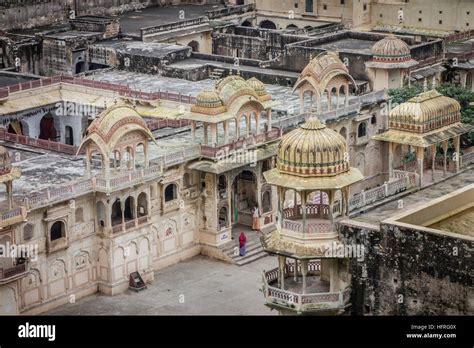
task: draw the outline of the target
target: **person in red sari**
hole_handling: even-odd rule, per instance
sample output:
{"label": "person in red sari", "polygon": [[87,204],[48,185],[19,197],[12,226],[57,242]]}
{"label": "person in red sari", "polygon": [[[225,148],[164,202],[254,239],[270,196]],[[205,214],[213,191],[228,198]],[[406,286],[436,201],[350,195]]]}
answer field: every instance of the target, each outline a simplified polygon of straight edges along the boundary
{"label": "person in red sari", "polygon": [[246,236],[244,232],[241,232],[240,236],[239,237],[240,256],[244,256],[246,252],[246,240],[247,242]]}

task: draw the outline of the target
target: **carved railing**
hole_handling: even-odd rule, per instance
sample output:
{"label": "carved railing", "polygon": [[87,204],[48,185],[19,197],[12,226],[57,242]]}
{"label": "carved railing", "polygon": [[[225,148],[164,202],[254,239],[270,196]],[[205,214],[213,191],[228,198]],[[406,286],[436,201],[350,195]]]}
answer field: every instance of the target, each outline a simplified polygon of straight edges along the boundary
{"label": "carved railing", "polygon": [[290,231],[309,234],[322,233],[328,233],[333,232],[334,229],[332,225],[329,221],[326,223],[307,222],[303,230],[303,222],[301,221],[284,219],[282,222],[282,228]]}
{"label": "carved railing", "polygon": [[282,134],[280,129],[275,128],[270,131],[258,134],[254,134],[240,140],[234,141],[230,143],[216,146],[201,145],[201,153],[203,157],[214,158],[222,155],[231,154],[236,151],[245,148],[251,149],[257,145],[274,140],[276,140],[280,138]]}
{"label": "carved railing", "polygon": [[[334,292],[327,292],[303,294],[285,290],[269,285],[270,281],[269,280],[275,281],[275,269],[269,272],[263,272],[262,278],[263,286],[262,290],[267,303],[276,305],[280,307],[286,307],[294,310],[300,312],[307,310],[318,310],[318,307],[314,307],[314,305],[321,305],[320,310],[334,309],[338,310],[344,308],[349,302],[351,290],[348,286],[344,291]],[[278,278],[278,272],[277,270],[276,275]]]}
{"label": "carved railing", "polygon": [[401,192],[414,187],[417,186],[417,179],[418,175],[415,173],[398,170],[394,170],[393,172],[395,179],[375,188],[363,191],[351,198],[349,205],[349,210],[351,211],[372,203],[397,194]]}
{"label": "carved railing", "polygon": [[47,86],[65,83],[77,86],[81,86],[115,92],[120,96],[125,97],[143,100],[169,100],[187,104],[191,104],[195,103],[196,98],[189,95],[184,95],[180,93],[174,93],[166,91],[150,92],[144,92],[140,90],[135,90],[125,85],[87,79],[82,77],[76,77],[59,75],[56,76],[40,79],[0,88],[0,98],[7,98],[12,93],[39,88]]}

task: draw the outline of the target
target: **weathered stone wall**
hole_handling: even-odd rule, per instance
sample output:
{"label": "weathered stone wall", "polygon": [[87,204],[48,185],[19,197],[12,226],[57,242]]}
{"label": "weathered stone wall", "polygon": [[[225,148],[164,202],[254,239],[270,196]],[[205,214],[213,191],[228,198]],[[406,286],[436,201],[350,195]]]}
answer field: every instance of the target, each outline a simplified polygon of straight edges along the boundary
{"label": "weathered stone wall", "polygon": [[0,64],[0,68],[15,68],[15,58],[20,58],[20,67],[19,72],[22,72],[34,74],[39,74],[41,71],[42,49],[41,42],[39,39],[16,36],[12,38],[6,36],[4,37],[0,37],[0,53],[1,59]]}
{"label": "weathered stone wall", "polygon": [[363,263],[353,260],[351,264],[352,284],[352,313],[358,315],[368,314],[383,315],[465,315],[474,313],[474,294],[472,272],[474,264],[470,251],[474,246],[472,241],[441,234],[436,234],[418,230],[383,224],[379,228],[351,220],[341,222],[340,231],[346,243],[360,243],[364,245],[366,253]]}
{"label": "weathered stone wall", "polygon": [[121,13],[151,6],[161,6],[175,4],[202,4],[212,1],[206,0],[188,0],[184,1],[180,0],[95,0],[91,1],[73,0],[48,1],[26,0],[21,1],[17,0],[10,0],[7,5],[0,5],[0,29],[5,30],[30,28],[66,22],[69,17],[70,11],[74,10],[76,16],[83,15],[115,15]]}

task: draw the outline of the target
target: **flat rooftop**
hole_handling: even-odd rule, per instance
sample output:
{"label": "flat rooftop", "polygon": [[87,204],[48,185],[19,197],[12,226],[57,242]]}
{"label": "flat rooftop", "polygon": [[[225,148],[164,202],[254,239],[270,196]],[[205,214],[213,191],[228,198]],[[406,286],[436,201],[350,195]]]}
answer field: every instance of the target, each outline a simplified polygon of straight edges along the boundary
{"label": "flat rooftop", "polygon": [[[206,11],[220,8],[223,6],[217,5],[180,5],[178,6],[156,7],[151,7],[144,9],[125,13],[119,16],[120,20],[122,33],[128,35],[139,36],[141,28],[166,24],[179,21],[201,17],[206,15]],[[184,18],[180,17],[180,14],[184,14]]]}
{"label": "flat rooftop", "polygon": [[[468,206],[467,202],[474,203],[474,185],[466,194],[465,199],[466,204],[460,202],[459,196],[451,201],[443,200],[457,194],[454,190],[466,189],[469,185],[474,184],[474,168],[470,168],[458,175],[451,177],[444,181],[401,198],[404,207],[399,208],[398,201],[389,202],[358,216],[351,218],[354,220],[376,225],[385,220],[393,218],[389,223],[396,222],[408,223],[423,227],[435,228],[450,232],[474,236],[474,226],[472,209]],[[416,211],[425,207],[437,199],[442,199],[439,206],[441,210],[437,211],[437,216],[430,217],[429,215],[416,215]],[[405,212],[411,217],[397,217]],[[466,229],[464,225],[464,221],[469,225]],[[434,211],[431,205],[430,210]]]}
{"label": "flat rooftop", "polygon": [[365,40],[353,38],[344,38],[319,45],[314,47],[330,50],[343,51],[353,51],[359,53],[366,54],[370,55],[372,46],[377,42],[370,40]]}
{"label": "flat rooftop", "polygon": [[[170,78],[157,75],[153,75],[117,70],[110,70],[112,71],[99,72],[91,75],[86,78],[90,79],[120,84],[127,85],[134,89],[146,92],[151,92],[166,91],[188,95],[195,97],[202,91],[214,88],[216,80],[208,79],[197,81],[191,81],[183,79]],[[298,93],[292,94],[292,88],[286,87],[280,85],[266,84],[267,92],[272,96],[274,101],[278,101],[282,104],[273,108],[273,111],[277,113],[280,111],[286,113],[290,107],[293,107],[294,112],[298,113],[300,105]],[[192,65],[197,63],[193,60],[186,60],[181,63],[181,67],[188,62]],[[350,103],[358,98],[354,96],[350,96]],[[324,109],[326,101],[323,98],[322,103]]]}
{"label": "flat rooftop", "polygon": [[[0,145],[5,147],[8,151],[12,161],[12,165],[21,169],[21,178],[14,180],[14,201],[19,204],[25,197],[30,196],[36,192],[48,188],[52,188],[67,184],[84,177],[86,172],[85,159],[85,155],[74,156],[12,143],[1,141]],[[149,143],[149,159],[150,161],[164,155],[192,147],[189,135],[185,137],[177,136],[167,136],[174,133],[176,129],[169,128],[163,128],[153,132],[160,146],[152,142]],[[7,210],[4,204],[0,204],[0,210]],[[0,193],[1,198],[5,193],[3,189]],[[140,158],[136,158],[140,162]]]}
{"label": "flat rooftop", "polygon": [[186,46],[153,42],[132,41],[118,40],[111,40],[107,41],[102,41],[90,46],[95,47],[105,47],[112,48],[120,52],[124,52],[133,55],[143,56],[148,57],[163,58],[172,53],[181,51],[190,50],[190,48]]}

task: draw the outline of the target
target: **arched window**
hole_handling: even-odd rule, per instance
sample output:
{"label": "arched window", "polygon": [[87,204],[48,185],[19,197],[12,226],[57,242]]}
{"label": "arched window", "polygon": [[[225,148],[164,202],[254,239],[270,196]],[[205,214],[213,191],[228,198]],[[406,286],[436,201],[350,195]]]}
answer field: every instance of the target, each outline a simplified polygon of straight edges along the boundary
{"label": "arched window", "polygon": [[24,226],[23,231],[23,238],[25,241],[29,240],[33,238],[34,228],[35,227],[31,224],[28,224]]}
{"label": "arched window", "polygon": [[60,221],[57,221],[51,226],[50,231],[50,241],[52,241],[65,237],[65,226],[64,222]]}
{"label": "arched window", "polygon": [[126,199],[125,203],[124,216],[124,217],[126,221],[127,221],[131,220],[135,218],[134,203],[134,198],[130,196]]}
{"label": "arched window", "polygon": [[362,137],[366,136],[366,123],[364,122],[360,124],[359,123],[358,130],[358,137]]}
{"label": "arched window", "polygon": [[262,196],[262,207],[263,213],[265,213],[271,211],[271,192],[268,190],[264,192]]}
{"label": "arched window", "polygon": [[225,176],[226,175],[220,175],[218,179],[218,190],[219,196],[220,198],[224,198],[227,190],[227,180]]}
{"label": "arched window", "polygon": [[260,23],[260,27],[264,29],[275,29],[277,28],[274,22],[267,20],[265,20]]}
{"label": "arched window", "polygon": [[77,208],[75,211],[75,221],[76,223],[80,223],[84,221],[83,210],[82,208]]}
{"label": "arched window", "polygon": [[165,189],[165,202],[168,202],[177,199],[177,188],[176,184],[169,184]]}
{"label": "arched window", "polygon": [[219,211],[219,225],[220,229],[227,227],[227,209],[226,207],[222,207]]}
{"label": "arched window", "polygon": [[96,204],[96,210],[98,222],[98,225],[102,227],[105,227],[105,221],[106,211],[104,203],[102,201],[98,201]]}
{"label": "arched window", "polygon": [[148,210],[147,197],[146,193],[143,192],[139,194],[137,201],[138,217],[140,217],[148,215]]}
{"label": "arched window", "polygon": [[122,223],[122,212],[120,199],[117,198],[115,202],[113,203],[112,207],[111,216],[112,226],[118,225]]}
{"label": "arched window", "polygon": [[65,129],[65,143],[69,145],[74,145],[73,128],[70,126],[66,126]]}

